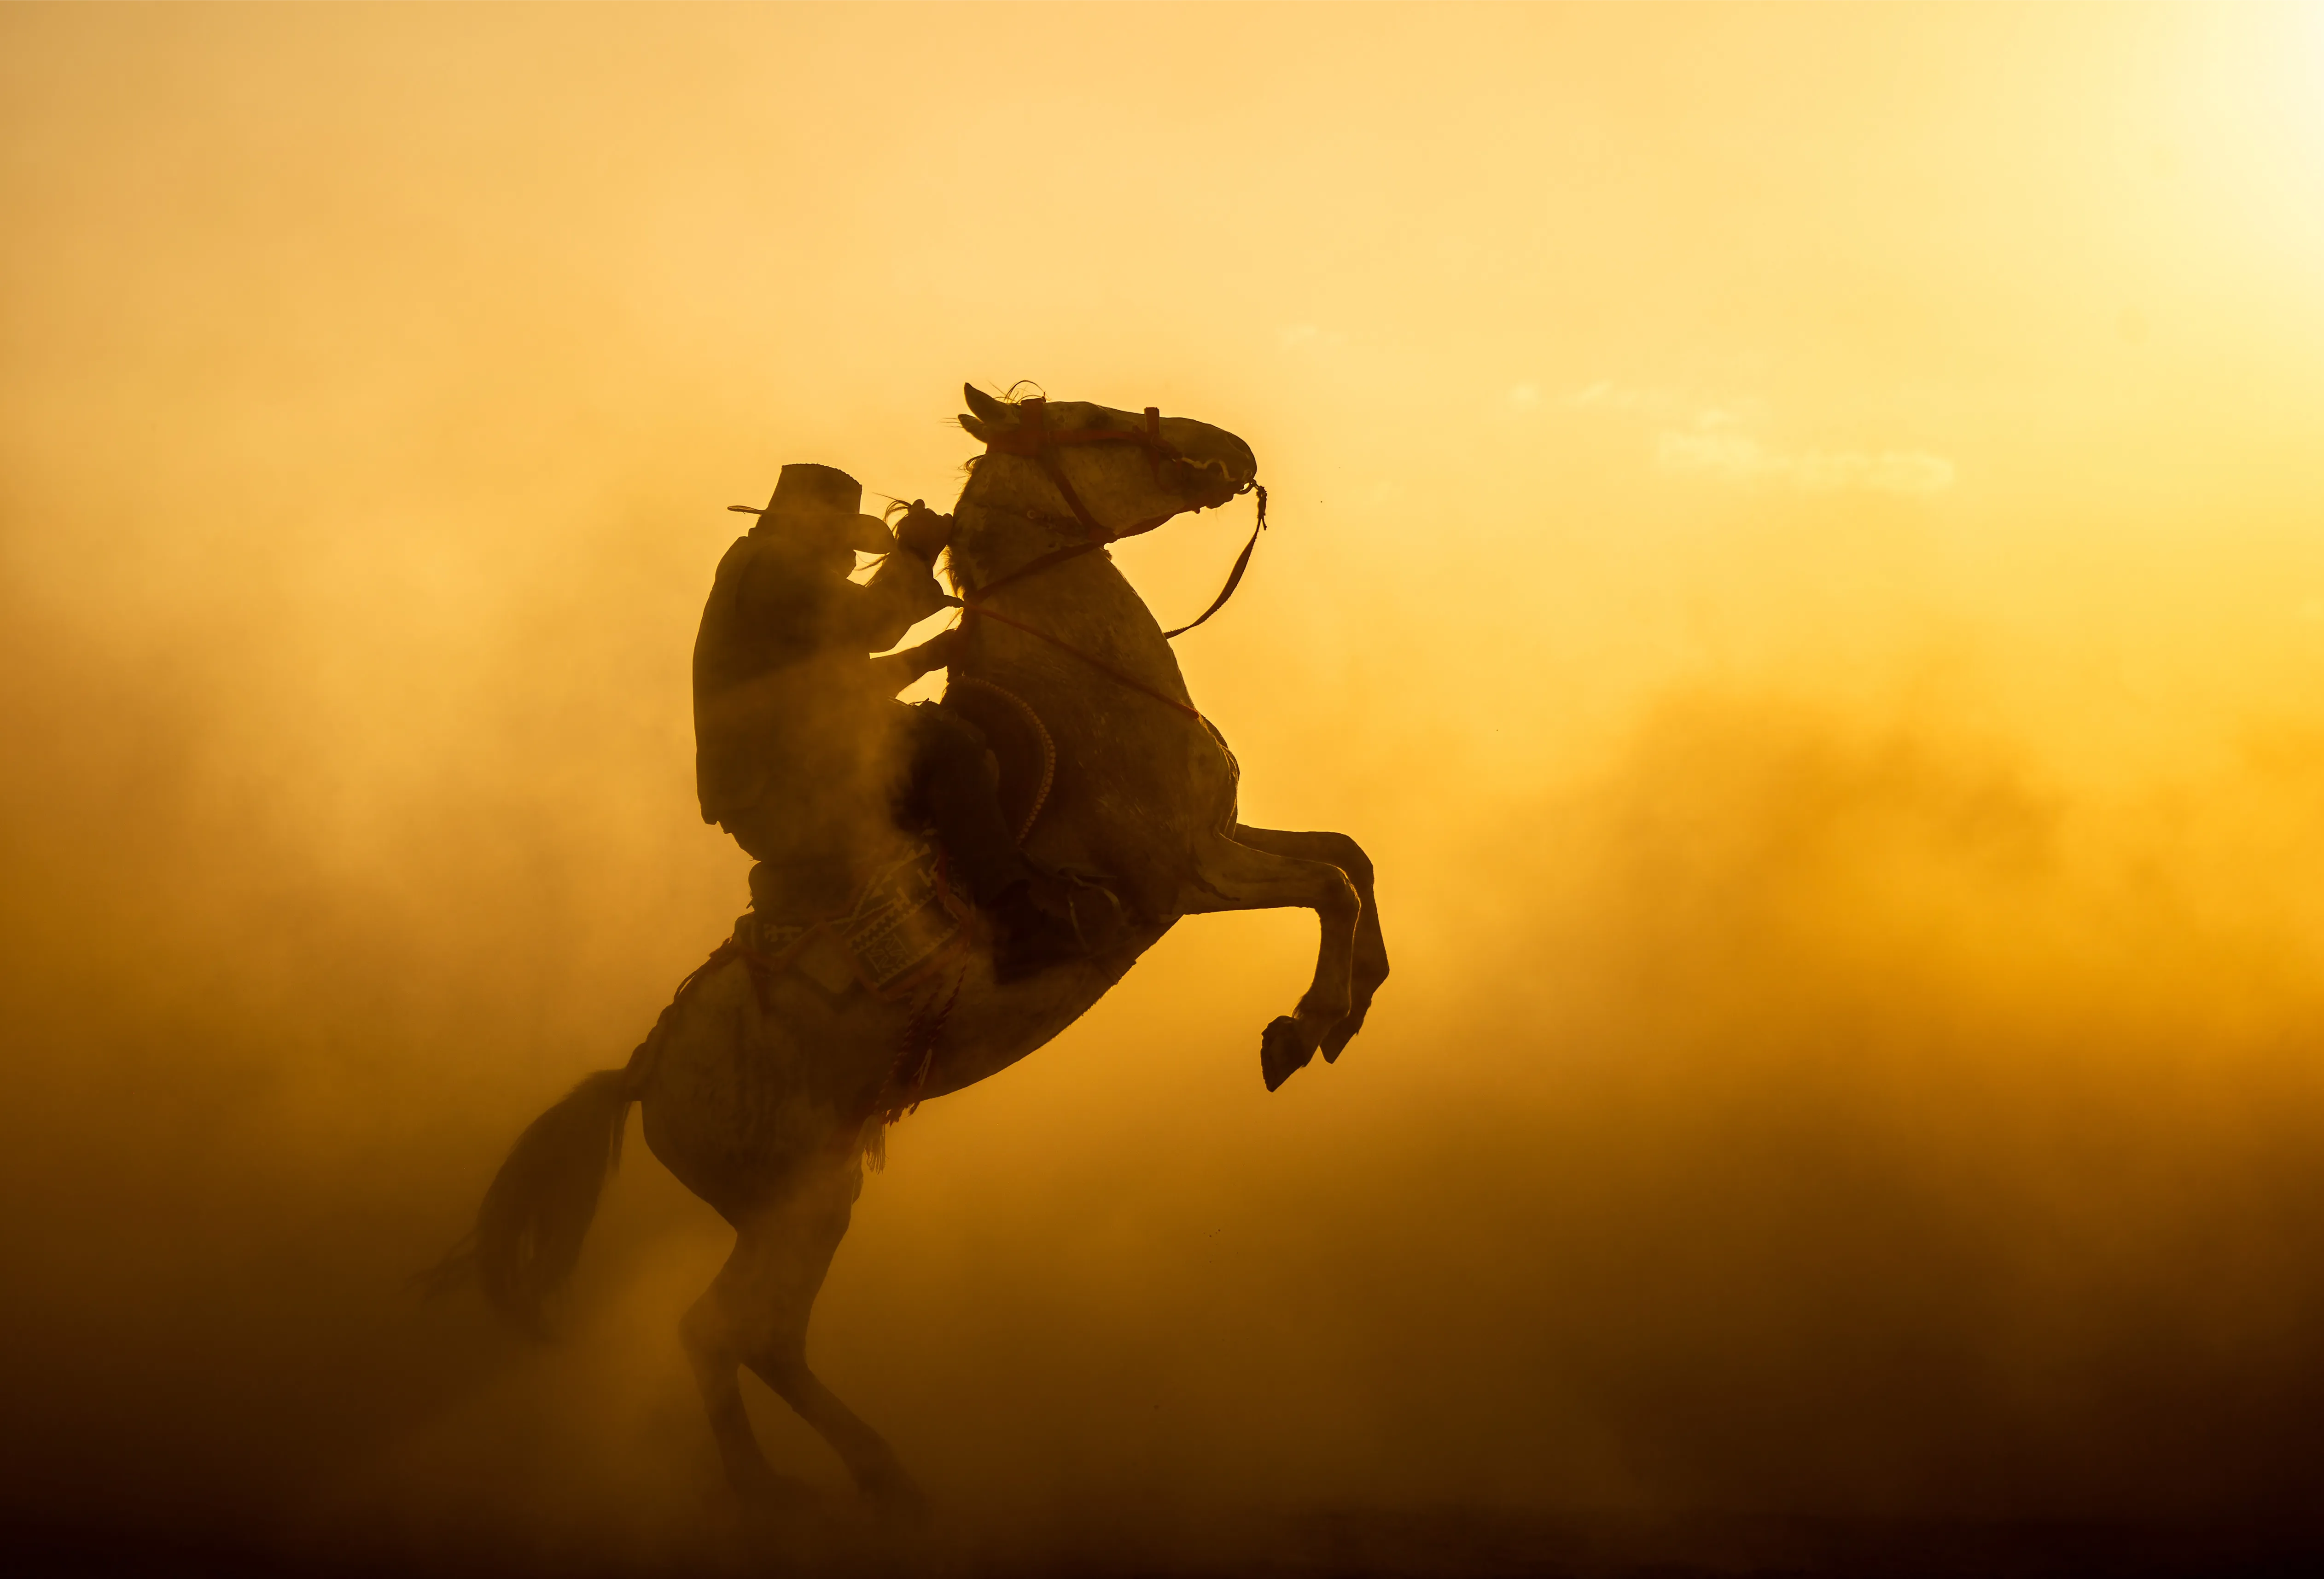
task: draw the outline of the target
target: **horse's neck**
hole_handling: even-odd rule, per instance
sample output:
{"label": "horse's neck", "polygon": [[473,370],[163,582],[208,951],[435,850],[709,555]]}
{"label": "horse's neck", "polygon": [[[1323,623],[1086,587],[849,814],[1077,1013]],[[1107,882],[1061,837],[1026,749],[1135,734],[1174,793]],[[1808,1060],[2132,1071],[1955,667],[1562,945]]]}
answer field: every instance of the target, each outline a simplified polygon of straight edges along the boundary
{"label": "horse's neck", "polygon": [[969,597],[1056,546],[1033,523],[1001,504],[975,499],[976,484],[973,479],[956,506],[950,546],[950,576],[961,595]]}
{"label": "horse's neck", "polygon": [[[979,469],[957,503],[951,550],[954,587],[967,597],[1075,541],[1055,528],[1053,519],[1038,515],[1043,496],[1015,488]],[[1011,583],[1003,595],[1010,610],[1038,610],[1080,626],[1093,622],[1122,627],[1125,635],[1150,627],[1157,643],[1160,641],[1158,623],[1102,546],[1098,546]]]}
{"label": "horse's neck", "polygon": [[[1176,659],[1154,615],[1102,548],[1093,548],[1010,583],[993,600],[996,611],[1132,679],[1138,686],[1185,700],[1187,693]],[[987,461],[964,491],[955,510],[952,549],[954,582],[964,598],[975,601],[978,592],[1073,542],[1038,515],[1048,498]],[[1074,669],[1071,689],[1119,684],[1094,671]]]}

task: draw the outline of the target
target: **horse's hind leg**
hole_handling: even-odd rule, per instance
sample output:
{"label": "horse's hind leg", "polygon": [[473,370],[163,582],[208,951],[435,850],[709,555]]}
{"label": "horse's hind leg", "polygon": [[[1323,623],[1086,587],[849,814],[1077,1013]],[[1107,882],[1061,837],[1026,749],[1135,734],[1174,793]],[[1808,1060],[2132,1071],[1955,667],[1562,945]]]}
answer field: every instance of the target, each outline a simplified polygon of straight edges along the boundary
{"label": "horse's hind leg", "polygon": [[846,1227],[862,1180],[860,1162],[850,1151],[844,1161],[821,1161],[787,1195],[742,1220],[733,1253],[705,1298],[687,1317],[684,1331],[730,1479],[746,1494],[791,1495],[791,1485],[768,1468],[743,1413],[734,1366],[746,1363],[832,1446],[864,1494],[890,1508],[917,1510],[920,1495],[885,1441],[816,1377],[805,1361],[806,1335],[813,1305]]}
{"label": "horse's hind leg", "polygon": [[776,1473],[763,1455],[749,1419],[739,1383],[745,1322],[741,1312],[751,1302],[740,1268],[745,1258],[740,1237],[736,1248],[713,1284],[680,1321],[680,1336],[702,1397],[727,1481],[738,1497],[748,1506],[771,1510],[796,1507],[812,1500],[807,1483]]}
{"label": "horse's hind leg", "polygon": [[1285,831],[1238,825],[1232,834],[1235,842],[1274,854],[1326,863],[1342,870],[1353,886],[1362,907],[1354,937],[1350,1012],[1325,1033],[1319,1049],[1329,1063],[1361,1029],[1377,990],[1390,972],[1376,899],[1373,865],[1359,844],[1346,834],[1326,831]]}
{"label": "horse's hind leg", "polygon": [[1354,942],[1363,907],[1345,870],[1329,862],[1275,853],[1224,837],[1213,837],[1196,846],[1194,881],[1181,897],[1182,914],[1269,908],[1309,908],[1317,912],[1322,937],[1314,978],[1292,1015],[1278,1018],[1267,1027],[1261,1044],[1262,1077],[1271,1091],[1311,1059],[1331,1032],[1351,1013]]}

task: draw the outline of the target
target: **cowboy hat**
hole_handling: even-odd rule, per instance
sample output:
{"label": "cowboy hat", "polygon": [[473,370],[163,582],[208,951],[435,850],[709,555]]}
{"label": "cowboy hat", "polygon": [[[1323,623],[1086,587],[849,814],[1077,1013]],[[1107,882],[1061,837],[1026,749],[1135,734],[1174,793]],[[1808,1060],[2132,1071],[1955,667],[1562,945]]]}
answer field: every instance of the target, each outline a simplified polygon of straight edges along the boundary
{"label": "cowboy hat", "polygon": [[761,523],[792,534],[834,541],[860,552],[884,555],[896,546],[892,533],[879,518],[861,513],[862,484],[847,473],[831,467],[810,463],[783,465],[768,506],[730,505],[729,510],[760,516]]}

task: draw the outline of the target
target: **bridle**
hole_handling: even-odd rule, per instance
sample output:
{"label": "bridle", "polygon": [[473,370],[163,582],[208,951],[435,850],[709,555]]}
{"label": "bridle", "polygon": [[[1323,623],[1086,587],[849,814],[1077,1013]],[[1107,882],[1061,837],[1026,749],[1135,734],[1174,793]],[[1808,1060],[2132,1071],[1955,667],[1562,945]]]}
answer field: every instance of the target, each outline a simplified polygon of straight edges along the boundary
{"label": "bridle", "polygon": [[1030,457],[1043,469],[1089,538],[1102,544],[1156,528],[1172,518],[1173,512],[1134,523],[1117,531],[1108,530],[1094,519],[1073,487],[1054,452],[1063,445],[1098,443],[1134,443],[1143,447],[1157,480],[1163,461],[1185,459],[1161,434],[1158,407],[1145,408],[1143,430],[1132,432],[1109,428],[1055,429],[1047,424],[1047,398],[1030,396],[1018,404],[1019,426],[987,441],[988,452]]}
{"label": "bridle", "polygon": [[[1143,430],[1129,431],[1115,428],[1059,429],[1048,426],[1045,397],[1028,397],[1018,404],[1019,425],[985,440],[989,453],[1018,455],[1034,460],[1059,493],[1084,532],[1084,540],[1042,555],[981,588],[963,590],[964,617],[991,612],[979,605],[999,589],[1124,537],[1157,528],[1180,511],[1172,511],[1113,530],[1106,528],[1093,517],[1069,482],[1055,451],[1062,445],[1101,443],[1131,443],[1141,446],[1157,480],[1164,461],[1185,462],[1185,457],[1162,436],[1158,407],[1145,407]],[[1234,491],[1255,491],[1258,519],[1222,590],[1210,605],[1190,623],[1163,633],[1167,641],[1205,622],[1231,598],[1246,572],[1259,537],[1267,526],[1268,491],[1255,480]],[[1065,647],[1056,638],[998,615],[992,617]],[[1115,671],[1075,649],[1066,648],[1112,675]],[[1148,688],[1115,673],[1115,677],[1144,692]],[[1164,696],[1175,708],[1184,706]]]}

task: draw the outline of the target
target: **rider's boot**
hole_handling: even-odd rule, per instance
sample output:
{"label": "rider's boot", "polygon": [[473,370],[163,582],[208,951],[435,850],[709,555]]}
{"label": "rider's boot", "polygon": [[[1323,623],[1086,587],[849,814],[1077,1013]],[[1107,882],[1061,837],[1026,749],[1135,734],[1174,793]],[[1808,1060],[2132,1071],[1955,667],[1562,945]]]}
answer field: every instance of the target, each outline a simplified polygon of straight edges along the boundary
{"label": "rider's boot", "polygon": [[1006,985],[1086,957],[1089,951],[1069,913],[1061,914],[1037,894],[1035,881],[1028,879],[1012,884],[989,904],[995,929],[994,975],[997,983]]}
{"label": "rider's boot", "polygon": [[1095,884],[1068,880],[1036,867],[1024,857],[1000,808],[992,759],[975,724],[938,705],[907,708],[903,722],[911,748],[909,790],[901,814],[932,823],[951,861],[954,877],[993,922],[996,979],[1006,984],[1113,947],[1124,931],[1121,908],[1111,891]]}

